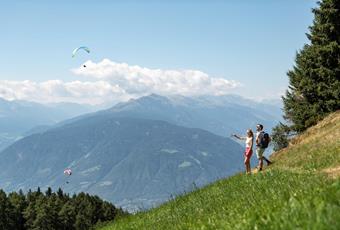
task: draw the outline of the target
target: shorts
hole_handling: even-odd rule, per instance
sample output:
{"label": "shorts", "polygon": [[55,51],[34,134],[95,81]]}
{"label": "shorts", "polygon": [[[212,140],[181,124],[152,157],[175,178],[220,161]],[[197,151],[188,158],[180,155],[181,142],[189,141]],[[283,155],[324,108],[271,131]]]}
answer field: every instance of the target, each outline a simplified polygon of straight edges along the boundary
{"label": "shorts", "polygon": [[244,153],[245,161],[245,162],[249,162],[253,152],[252,151],[249,147],[247,147]]}
{"label": "shorts", "polygon": [[263,154],[265,150],[265,148],[257,147],[256,150],[256,154],[258,159],[261,159],[263,156]]}

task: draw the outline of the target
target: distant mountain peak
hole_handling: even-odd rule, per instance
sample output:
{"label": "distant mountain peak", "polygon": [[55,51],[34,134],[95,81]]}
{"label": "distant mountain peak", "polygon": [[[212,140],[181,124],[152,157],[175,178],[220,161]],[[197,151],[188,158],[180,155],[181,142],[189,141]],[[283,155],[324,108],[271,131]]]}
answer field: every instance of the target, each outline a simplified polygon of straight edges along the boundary
{"label": "distant mountain peak", "polygon": [[124,206],[132,205],[142,199],[143,206],[150,207],[169,198],[171,194],[176,194],[184,191],[194,183],[199,186],[206,184],[223,176],[230,175],[240,170],[242,163],[241,146],[229,139],[215,135],[205,130],[183,127],[159,120],[120,117],[116,117],[111,114],[98,114],[91,117],[87,117],[65,125],[23,138],[6,149],[2,153],[0,180],[0,187],[9,191],[39,186],[43,188],[48,185],[54,188],[64,185],[66,180],[63,171],[66,167],[72,167],[73,175],[67,180],[71,181],[65,188],[67,192],[71,193],[84,191],[101,196],[106,199]]}

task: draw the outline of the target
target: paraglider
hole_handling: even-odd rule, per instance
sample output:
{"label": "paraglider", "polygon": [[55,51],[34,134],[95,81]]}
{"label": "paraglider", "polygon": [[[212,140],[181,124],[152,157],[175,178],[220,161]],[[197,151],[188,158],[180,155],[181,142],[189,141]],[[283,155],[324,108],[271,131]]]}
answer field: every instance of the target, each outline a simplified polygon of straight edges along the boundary
{"label": "paraglider", "polygon": [[90,49],[88,47],[82,46],[80,47],[79,47],[73,50],[72,54],[72,58],[76,56],[76,55],[79,50],[83,50],[87,52],[88,53],[90,53]]}
{"label": "paraglider", "polygon": [[68,168],[64,170],[64,174],[69,176],[72,175],[72,170]]}
{"label": "paraglider", "polygon": [[[72,174],[72,170],[68,168],[64,170],[64,175],[68,177],[70,177]],[[70,181],[66,181],[67,185],[69,182]]]}

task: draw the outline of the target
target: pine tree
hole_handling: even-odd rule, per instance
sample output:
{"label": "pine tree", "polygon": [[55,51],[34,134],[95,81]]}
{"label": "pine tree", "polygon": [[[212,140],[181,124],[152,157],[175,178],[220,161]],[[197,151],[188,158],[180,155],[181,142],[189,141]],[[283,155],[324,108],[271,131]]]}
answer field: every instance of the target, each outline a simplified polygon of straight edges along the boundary
{"label": "pine tree", "polygon": [[288,146],[289,142],[289,138],[291,134],[290,132],[290,128],[286,125],[280,122],[279,124],[272,129],[272,134],[271,134],[273,146],[273,150],[276,151],[278,151]]}
{"label": "pine tree", "polygon": [[58,216],[58,211],[55,205],[55,200],[52,195],[51,197],[45,196],[47,197],[41,197],[41,198],[37,200],[36,207],[36,217],[33,223],[32,229],[50,230],[59,229]]}
{"label": "pine tree", "polygon": [[36,218],[36,213],[35,202],[32,201],[28,203],[28,205],[24,211],[23,214],[25,221],[25,227],[28,229],[32,229],[33,225],[34,222]]}
{"label": "pine tree", "polygon": [[15,229],[15,228],[14,207],[11,204],[6,194],[3,190],[0,190],[0,229]]}
{"label": "pine tree", "polygon": [[46,196],[49,197],[52,195],[52,191],[51,187],[48,187],[48,188],[45,193]]}
{"label": "pine tree", "polygon": [[77,214],[76,218],[75,227],[77,230],[88,229],[93,225],[96,223],[93,219],[93,217],[94,211],[88,194],[86,194],[80,193],[76,200],[78,204],[77,205]]}
{"label": "pine tree", "polygon": [[91,226],[91,221],[88,216],[87,214],[86,216],[86,212],[82,211],[78,213],[76,217],[76,221],[74,225],[76,230],[85,230],[90,228]]}
{"label": "pine tree", "polygon": [[60,187],[59,189],[58,187],[57,193],[57,197],[58,195],[59,199],[64,200],[62,199],[66,198],[66,196]]}
{"label": "pine tree", "polygon": [[103,217],[102,221],[113,220],[117,214],[117,210],[111,203],[107,202],[103,202],[102,207],[102,213]]}
{"label": "pine tree", "polygon": [[15,230],[24,230],[25,228],[25,220],[23,216],[23,213],[27,206],[27,202],[25,196],[24,196],[22,191],[19,191],[19,193],[14,192],[10,194],[9,195],[8,197],[10,202],[14,208],[14,214]]}
{"label": "pine tree", "polygon": [[301,132],[313,125],[319,120],[329,113],[340,109],[340,0],[325,0],[318,3],[320,7],[312,10],[315,16],[313,24],[310,28],[310,33],[306,35],[311,44],[306,44],[296,57],[296,63],[293,69],[287,73],[290,84],[285,96],[283,97],[285,117],[288,121],[292,123],[291,128],[294,131]]}
{"label": "pine tree", "polygon": [[14,192],[7,196],[5,192],[0,189],[0,230],[5,229],[18,230],[29,229],[42,230],[63,229],[72,230],[79,229],[84,230],[92,228],[96,224],[102,221],[112,220],[118,215],[117,210],[124,214],[123,211],[116,209],[111,203],[102,201],[98,196],[92,196],[88,194],[82,193],[78,195],[74,194],[71,198],[68,194],[64,194],[60,188],[55,194],[50,188],[43,194],[39,187],[35,193],[29,190],[26,197],[20,189],[19,193]]}
{"label": "pine tree", "polygon": [[69,201],[65,203],[62,208],[59,212],[58,214],[58,218],[60,222],[61,226],[61,229],[70,230],[76,229],[74,227],[76,216],[76,210],[74,206],[71,201]]}

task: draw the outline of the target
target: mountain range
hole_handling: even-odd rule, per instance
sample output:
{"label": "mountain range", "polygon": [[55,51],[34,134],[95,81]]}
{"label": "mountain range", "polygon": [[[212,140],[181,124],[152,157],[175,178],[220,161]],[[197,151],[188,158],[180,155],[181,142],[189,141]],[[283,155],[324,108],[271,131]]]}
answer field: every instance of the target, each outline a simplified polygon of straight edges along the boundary
{"label": "mountain range", "polygon": [[[67,192],[73,193],[83,191],[98,195],[130,211],[142,208],[148,208],[161,203],[175,195],[209,183],[219,178],[228,176],[243,170],[243,147],[228,137],[231,133],[245,133],[246,129],[262,122],[268,130],[280,120],[281,110],[277,105],[256,102],[233,95],[217,97],[196,97],[192,98],[180,96],[165,97],[153,94],[148,96],[117,104],[109,109],[84,114],[49,126],[43,125],[37,126],[25,133],[25,137],[17,141],[0,153],[1,160],[0,187],[8,191],[21,189],[25,190],[39,186],[45,188],[49,186],[53,188],[62,187]],[[64,168],[71,168],[74,173],[69,179],[63,175]]]}
{"label": "mountain range", "polygon": [[149,119],[162,120],[178,125],[189,127],[204,129],[221,136],[228,136],[232,133],[236,133],[245,134],[247,128],[251,128],[254,130],[257,123],[263,124],[266,130],[270,131],[278,122],[282,120],[282,112],[280,104],[268,104],[256,102],[236,95],[216,96],[192,97],[176,96],[166,97],[153,94],[148,96],[131,100],[127,102],[118,104],[107,110],[100,112],[109,113],[121,117],[133,117]]}
{"label": "mountain range", "polygon": [[[21,189],[26,190],[30,188],[39,186],[45,188],[49,186],[53,188],[62,187],[64,191],[71,193],[83,191],[96,194],[121,206],[128,209],[139,208],[147,208],[160,203],[179,193],[189,190],[194,186],[201,186],[222,177],[229,176],[240,170],[242,166],[242,147],[230,139],[221,137],[200,129],[192,129],[173,125],[167,122],[132,118],[117,118],[107,114],[102,114],[84,119],[23,138],[6,149],[0,155],[1,159],[0,187],[8,191]],[[66,168],[72,168],[73,174],[69,177],[65,176],[62,171]]]}
{"label": "mountain range", "polygon": [[82,114],[95,111],[98,107],[87,105],[83,105],[72,103],[63,103],[45,104],[45,105],[33,102],[16,100],[10,101],[0,98],[0,150],[1,150],[22,137],[30,134],[42,128],[47,129],[48,127],[66,119],[72,118]]}

